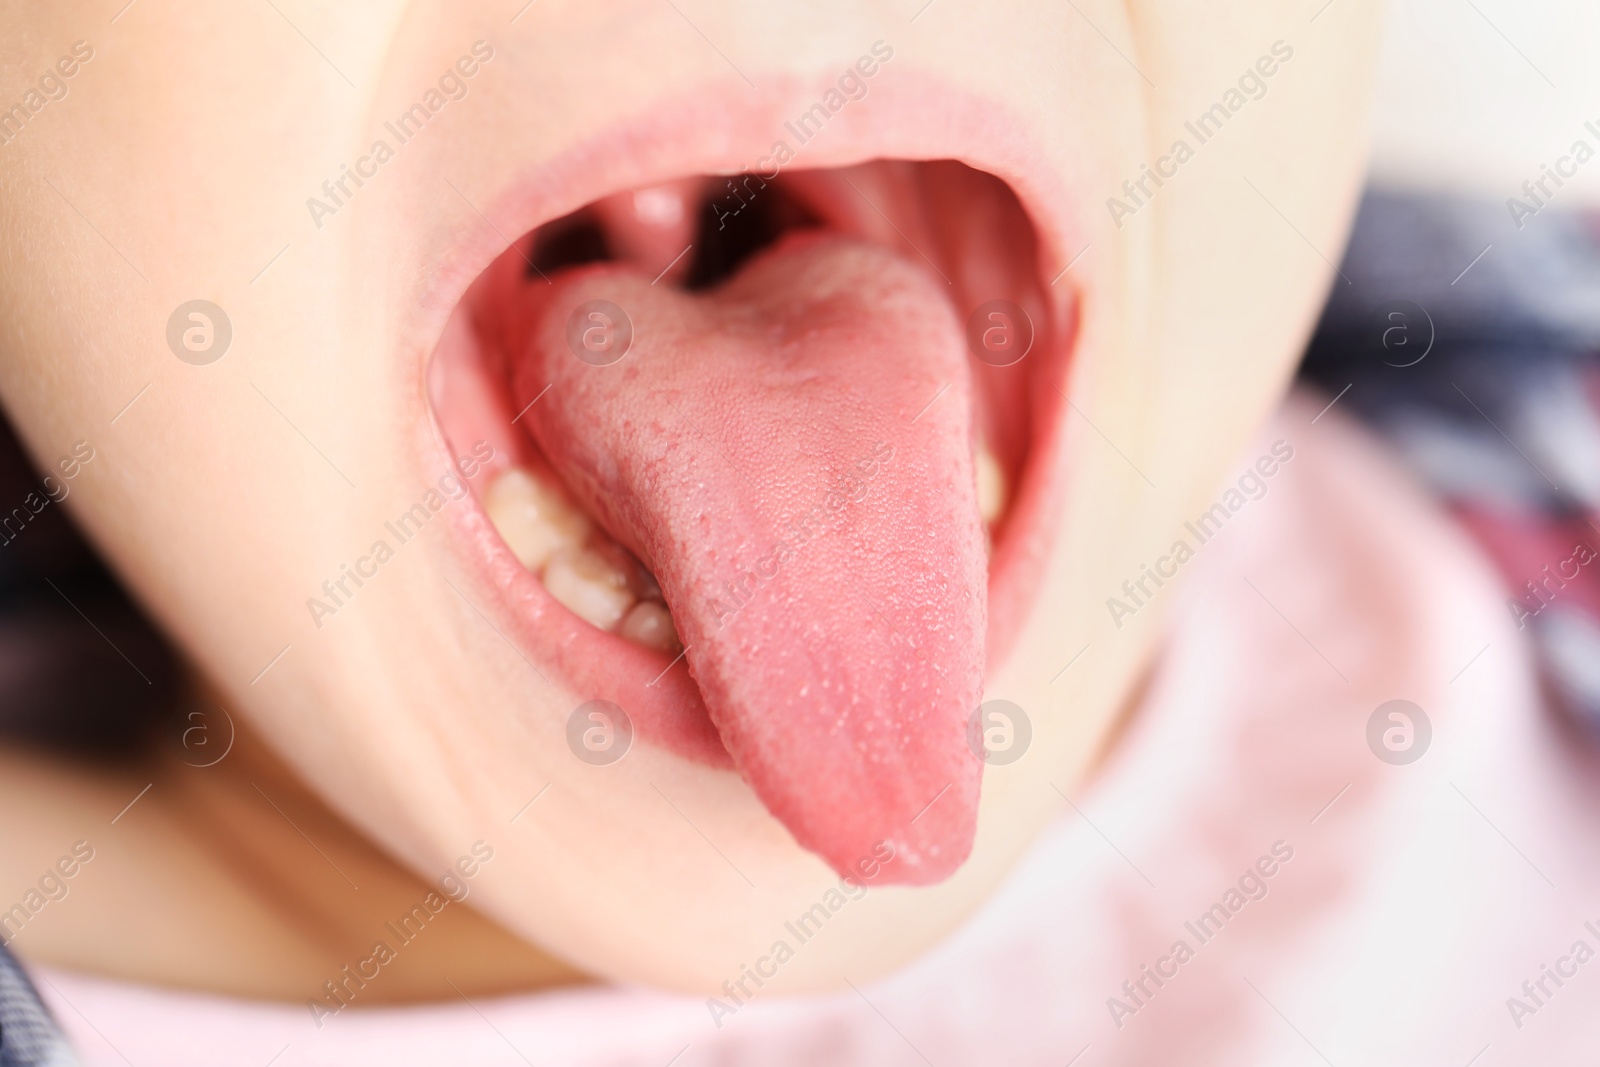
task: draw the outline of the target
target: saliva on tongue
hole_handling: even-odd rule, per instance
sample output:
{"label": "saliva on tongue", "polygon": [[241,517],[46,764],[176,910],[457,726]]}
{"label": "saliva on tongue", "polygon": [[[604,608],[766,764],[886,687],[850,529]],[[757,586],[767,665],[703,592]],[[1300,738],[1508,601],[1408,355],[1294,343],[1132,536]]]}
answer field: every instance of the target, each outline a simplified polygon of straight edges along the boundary
{"label": "saliva on tongue", "polygon": [[[982,762],[968,746],[967,723],[981,699],[986,623],[986,554],[973,471],[972,389],[960,323],[938,280],[896,252],[853,239],[805,232],[789,234],[711,292],[686,294],[623,262],[570,268],[538,290],[542,308],[513,373],[518,406],[550,387],[525,418],[545,455],[594,517],[647,564],[660,581],[709,714],[741,775],[796,839],[843,875],[877,883],[926,884],[945,879],[966,860],[974,838]],[[575,356],[585,329],[614,327],[614,310],[590,301],[606,301],[625,312],[633,336],[615,363]]]}

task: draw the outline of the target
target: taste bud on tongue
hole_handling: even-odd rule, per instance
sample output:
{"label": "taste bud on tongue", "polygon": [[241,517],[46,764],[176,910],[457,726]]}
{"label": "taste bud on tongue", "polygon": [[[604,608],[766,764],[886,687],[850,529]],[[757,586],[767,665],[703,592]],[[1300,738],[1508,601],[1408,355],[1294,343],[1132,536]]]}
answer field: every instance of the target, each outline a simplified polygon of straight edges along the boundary
{"label": "taste bud on tongue", "polygon": [[[876,865],[876,882],[924,884],[942,880],[963,863],[973,844],[982,764],[967,744],[967,721],[980,702],[984,668],[987,563],[973,468],[972,392],[962,329],[947,294],[927,272],[891,250],[838,237],[799,233],[756,257],[719,288],[699,295],[656,285],[635,267],[613,263],[569,269],[539,292],[543,308],[513,374],[519,406],[550,387],[526,418],[542,451],[588,511],[657,575],[711,719],[743,777],[800,844],[857,879]],[[575,357],[568,344],[568,315],[596,299],[625,310],[633,333],[626,355],[608,366]]]}

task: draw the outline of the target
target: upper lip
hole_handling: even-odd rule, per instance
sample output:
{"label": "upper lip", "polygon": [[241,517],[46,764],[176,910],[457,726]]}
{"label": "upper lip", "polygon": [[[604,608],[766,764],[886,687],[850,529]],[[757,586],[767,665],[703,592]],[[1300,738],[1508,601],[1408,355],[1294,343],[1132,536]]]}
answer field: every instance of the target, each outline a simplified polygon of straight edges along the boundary
{"label": "upper lip", "polygon": [[[473,281],[514,241],[541,225],[611,194],[699,173],[740,173],[771,156],[775,139],[794,140],[783,124],[815,103],[839,73],[826,65],[811,77],[772,78],[753,89],[737,79],[714,83],[629,114],[540,161],[518,166],[485,190],[457,180],[443,202],[466,200],[436,243],[433,263],[408,331],[419,380],[449,316]],[[1047,282],[1072,258],[1065,252],[1087,229],[1026,125],[1006,109],[932,76],[888,64],[873,79],[867,99],[854,103],[820,135],[798,149],[789,169],[841,167],[878,158],[955,159],[1007,181],[1033,220],[1039,243],[1037,271]],[[509,553],[479,508],[454,511],[465,568],[478,576],[508,634],[527,656],[586,697],[604,696],[635,712],[647,738],[652,724],[674,723],[673,748],[707,762],[726,765],[729,760],[685,671],[660,675],[655,654],[614,637],[605,665],[568,646],[577,631],[567,627],[562,640],[550,641],[550,599]],[[1003,657],[1035,584],[1027,576],[1041,568],[1047,547],[1043,536],[1064,478],[1059,448],[1039,449],[1038,436],[1059,437],[1065,358],[1049,371],[1054,389],[1040,401],[1056,412],[1042,420],[990,583],[990,660]],[[1046,286],[1058,325],[1057,348],[1066,349],[1075,324],[1070,288]],[[451,462],[438,423],[421,427],[422,461],[428,468]],[[696,708],[700,714],[686,722],[684,711]]]}
{"label": "upper lip", "polygon": [[[452,184],[469,202],[451,216],[455,230],[438,238],[431,271],[417,305],[425,312],[413,328],[420,363],[443,331],[443,323],[471,283],[509,243],[541,225],[612,194],[689,175],[745,172],[771,156],[776,139],[794,140],[784,124],[816,102],[837,72],[830,66],[810,77],[773,78],[754,89],[735,79],[715,82],[654,104],[566,146],[549,159],[520,166],[485,191],[458,180]],[[1050,279],[1071,260],[1089,228],[1024,120],[996,101],[977,96],[930,74],[884,67],[872,82],[868,96],[846,109],[824,132],[798,148],[789,169],[841,167],[885,157],[913,160],[954,159],[999,177],[1012,187],[1033,220],[1040,236],[1040,272]],[[1067,290],[1056,292],[1057,305],[1066,306]]]}

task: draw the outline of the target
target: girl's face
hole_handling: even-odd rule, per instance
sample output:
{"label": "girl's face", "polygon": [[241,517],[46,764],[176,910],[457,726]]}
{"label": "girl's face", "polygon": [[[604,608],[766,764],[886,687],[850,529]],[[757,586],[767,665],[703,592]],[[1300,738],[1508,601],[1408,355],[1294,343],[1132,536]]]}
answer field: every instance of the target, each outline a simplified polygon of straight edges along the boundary
{"label": "girl's face", "polygon": [[338,810],[420,873],[444,869],[481,840],[495,855],[476,875],[474,901],[512,929],[596,974],[703,990],[757,971],[767,987],[802,988],[869,976],[925,948],[983,900],[1094,762],[1146,659],[1174,543],[1279,393],[1320,301],[1358,183],[1374,4],[1347,0],[1323,12],[1240,4],[616,3],[174,5],[13,6],[2,17],[0,391],[42,467],[91,447],[71,486],[74,513],[205,674]]}

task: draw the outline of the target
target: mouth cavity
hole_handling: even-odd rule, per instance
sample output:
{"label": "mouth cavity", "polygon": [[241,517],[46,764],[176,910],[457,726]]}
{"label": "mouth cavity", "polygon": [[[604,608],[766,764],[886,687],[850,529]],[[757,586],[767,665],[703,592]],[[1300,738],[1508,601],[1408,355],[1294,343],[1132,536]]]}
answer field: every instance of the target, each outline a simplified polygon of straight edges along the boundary
{"label": "mouth cavity", "polygon": [[986,656],[995,656],[988,597],[1024,494],[1040,408],[1031,395],[1059,372],[1059,339],[1037,270],[1037,234],[1006,183],[957,162],[877,161],[842,169],[680,179],[612,195],[525,234],[477,279],[451,320],[429,372],[435,410],[454,452],[486,439],[497,455],[474,488],[498,540],[498,571],[527,646],[580,693],[622,705],[643,737],[713,766],[732,765],[801,844],[853,878],[912,884],[939,882],[961,865],[972,847],[983,758],[969,742],[969,723],[982,698]]}

